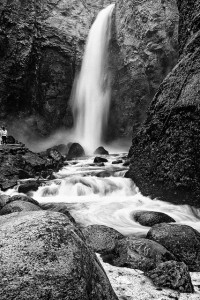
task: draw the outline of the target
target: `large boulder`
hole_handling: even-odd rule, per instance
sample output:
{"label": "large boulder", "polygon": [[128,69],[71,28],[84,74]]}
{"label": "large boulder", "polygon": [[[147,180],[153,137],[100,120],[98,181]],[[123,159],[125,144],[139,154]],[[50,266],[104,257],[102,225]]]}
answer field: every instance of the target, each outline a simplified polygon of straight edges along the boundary
{"label": "large boulder", "polygon": [[165,287],[173,289],[178,290],[183,293],[192,293],[194,292],[194,288],[192,284],[190,274],[186,265],[182,262],[170,261],[166,261],[168,262],[161,263],[154,269],[150,271],[145,273],[146,276],[150,277],[155,285],[159,287]]}
{"label": "large boulder", "polygon": [[29,192],[30,191],[37,191],[39,186],[39,185],[40,184],[35,181],[31,182],[30,182],[19,185],[18,190],[19,193],[23,193],[25,194]]}
{"label": "large boulder", "polygon": [[197,0],[192,1],[184,0],[177,0],[180,14],[179,38],[180,60],[173,70],[166,78],[161,85],[155,97],[150,106],[147,114],[147,118],[141,130],[133,139],[129,155],[132,158],[130,170],[126,176],[132,178],[140,190],[142,194],[178,204],[187,204],[200,207],[200,123],[199,112],[200,108],[199,103],[200,77],[200,30],[199,26],[200,2]]}
{"label": "large boulder", "polygon": [[99,253],[104,254],[112,252],[115,247],[117,241],[123,238],[123,235],[114,229],[103,225],[91,225],[82,229],[82,231],[86,239],[86,242],[92,247],[94,251]]}
{"label": "large boulder", "polygon": [[135,211],[132,215],[134,220],[144,226],[150,227],[156,224],[163,223],[168,223],[175,222],[175,220],[166,214],[164,213],[152,211]]}
{"label": "large boulder", "polygon": [[94,163],[98,164],[101,163],[108,162],[108,160],[107,159],[103,157],[98,157],[98,156],[94,158]]}
{"label": "large boulder", "polygon": [[118,241],[113,252],[113,257],[109,257],[110,262],[116,266],[132,268],[133,269],[138,269],[143,271],[147,271],[155,268],[159,263],[164,262],[170,260],[176,260],[173,254],[169,252],[166,248],[156,242],[147,239],[141,238],[128,237]]}
{"label": "large boulder", "polygon": [[67,203],[45,203],[40,205],[42,209],[51,211],[56,212],[62,213],[67,216],[69,220],[73,223],[77,225],[74,218],[72,216],[69,211],[69,209],[67,205],[65,204]]}
{"label": "large boulder", "polygon": [[38,211],[42,209],[38,206],[30,202],[26,202],[21,200],[16,200],[14,201],[9,203],[5,205],[4,206],[0,211],[0,215],[5,215],[10,214],[15,212],[30,211]]}
{"label": "large boulder", "polygon": [[188,267],[190,271],[194,271],[199,272],[200,270],[200,233],[194,229],[189,226],[185,225],[181,225],[162,223],[152,227],[147,234],[147,238],[160,244],[173,254],[178,260],[184,262]]}
{"label": "large boulder", "polygon": [[94,154],[101,155],[109,155],[109,152],[102,146],[98,147],[94,152]]}
{"label": "large boulder", "polygon": [[82,238],[81,232],[71,223],[67,217],[59,213],[42,211],[40,212],[33,212],[8,215],[0,218],[0,239],[1,243],[0,252],[1,258],[0,279],[1,285],[0,294],[0,298],[4,300],[16,298],[16,299],[25,300],[31,299],[35,300],[44,299],[73,300],[77,299],[88,300],[94,299],[103,300],[118,300],[101,265],[96,256],[86,244]]}
{"label": "large boulder", "polygon": [[85,155],[85,153],[83,147],[78,143],[72,143],[70,147],[67,155],[67,159],[69,159],[81,157]]}
{"label": "large boulder", "polygon": [[24,195],[19,194],[15,195],[11,197],[10,196],[7,202],[8,203],[10,203],[14,201],[21,201],[28,202],[34,204],[38,206],[40,206],[39,202],[34,199],[30,197],[25,195]]}

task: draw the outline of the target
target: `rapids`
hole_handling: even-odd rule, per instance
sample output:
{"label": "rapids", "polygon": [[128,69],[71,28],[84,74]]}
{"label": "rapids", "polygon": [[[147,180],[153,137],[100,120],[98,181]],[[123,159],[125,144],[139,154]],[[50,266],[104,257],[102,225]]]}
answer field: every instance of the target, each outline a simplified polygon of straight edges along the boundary
{"label": "rapids", "polygon": [[[139,236],[144,236],[150,228],[145,227],[134,221],[132,217],[133,212],[137,210],[146,210],[163,212],[175,219],[178,224],[186,224],[200,231],[200,211],[187,205],[176,205],[161,201],[157,199],[152,200],[143,196],[133,182],[129,179],[122,177],[128,169],[123,164],[113,165],[112,161],[122,158],[124,154],[106,156],[108,162],[102,167],[93,164],[94,157],[89,157],[85,159],[75,160],[70,161],[68,165],[62,168],[59,172],[55,173],[56,179],[48,182],[44,185],[39,187],[38,191],[32,193],[32,197],[42,203],[47,203],[52,202],[57,203],[61,203],[66,206],[76,221],[84,226],[92,224],[102,224],[113,228],[125,235],[133,234]],[[18,192],[14,190],[11,190],[6,193],[12,195]]]}

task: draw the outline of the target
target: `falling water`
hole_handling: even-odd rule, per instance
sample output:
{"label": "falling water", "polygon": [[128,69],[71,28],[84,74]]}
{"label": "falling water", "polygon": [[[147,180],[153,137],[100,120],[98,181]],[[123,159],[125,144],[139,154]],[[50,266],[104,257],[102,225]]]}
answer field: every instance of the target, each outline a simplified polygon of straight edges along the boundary
{"label": "falling water", "polygon": [[73,91],[72,94],[73,107],[75,122],[75,134],[77,141],[81,143],[88,152],[94,151],[95,147],[98,147],[101,143],[103,129],[106,124],[109,109],[110,95],[109,72],[106,70],[107,66],[107,58],[108,46],[110,38],[111,28],[111,20],[114,4],[111,4],[100,12],[90,30],[84,55],[81,70]]}

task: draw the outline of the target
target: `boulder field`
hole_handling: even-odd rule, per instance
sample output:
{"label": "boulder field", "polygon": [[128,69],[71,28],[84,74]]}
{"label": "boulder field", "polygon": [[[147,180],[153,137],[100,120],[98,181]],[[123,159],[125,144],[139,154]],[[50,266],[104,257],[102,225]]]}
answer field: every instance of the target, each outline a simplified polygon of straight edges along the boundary
{"label": "boulder field", "polygon": [[200,19],[200,4],[198,0],[194,1],[181,0],[177,2],[180,16],[179,33],[179,49],[180,57],[177,64],[160,86],[153,100],[147,113],[147,118],[142,128],[132,141],[132,145],[129,152],[129,157],[131,160],[130,168],[126,176],[133,179],[135,183],[139,188],[143,195],[154,197],[177,204],[189,204],[200,208],[200,123],[199,112],[200,72],[200,29],[199,25]]}

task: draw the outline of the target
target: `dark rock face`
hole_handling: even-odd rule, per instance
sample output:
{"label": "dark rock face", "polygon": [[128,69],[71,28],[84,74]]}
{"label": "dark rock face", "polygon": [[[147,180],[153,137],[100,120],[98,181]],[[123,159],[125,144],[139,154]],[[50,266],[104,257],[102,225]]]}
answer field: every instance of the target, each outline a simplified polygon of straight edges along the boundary
{"label": "dark rock face", "polygon": [[171,261],[167,261],[158,265],[154,270],[145,273],[145,275],[151,278],[155,285],[161,287],[165,287],[173,289],[178,290],[183,293],[192,293],[194,292],[194,288],[192,284],[190,274],[186,265],[182,262]]}
{"label": "dark rock face", "polygon": [[117,266],[138,269],[143,271],[147,271],[155,268],[159,263],[164,262],[170,260],[176,260],[173,254],[172,254],[165,248],[161,245],[156,242],[148,240],[149,239],[128,237],[118,241],[115,248],[113,252],[113,258],[111,259],[111,263]]}
{"label": "dark rock face", "polygon": [[[1,120],[7,123],[10,132],[17,137],[21,136],[27,139],[40,135],[46,135],[58,128],[71,128],[73,124],[72,110],[69,100],[75,74],[80,68],[85,43],[89,29],[97,14],[102,8],[113,2],[112,0],[81,1],[75,0],[68,1],[64,0],[59,1],[53,0],[24,1],[14,0],[8,1],[0,0],[1,27],[0,42],[0,99],[1,109],[0,116]],[[113,92],[109,125],[110,131],[107,135],[116,136],[130,134],[133,120],[136,119],[134,127],[138,128],[139,124],[144,117],[144,111],[160,82],[172,67],[176,58],[177,22],[178,17],[175,0],[166,1],[163,5],[157,0],[150,3],[146,0],[138,1],[121,1],[117,1],[116,15],[116,23],[113,19],[113,42],[111,48],[111,63],[109,68],[113,74],[112,84]],[[135,111],[134,116],[131,111]]]}
{"label": "dark rock face", "polygon": [[85,153],[83,147],[78,143],[73,143],[70,147],[68,152],[67,159],[77,158],[85,155]]}
{"label": "dark rock face", "polygon": [[[61,166],[58,162],[53,159],[50,159],[47,157],[42,158],[41,156],[28,150],[27,148],[18,146],[12,147],[7,144],[6,148],[0,151],[0,187],[3,191],[16,185],[18,180],[36,176],[36,174],[46,171],[48,172],[52,172],[52,169],[56,169]],[[25,190],[21,191],[22,192],[26,192]]]}
{"label": "dark rock face", "polygon": [[110,57],[110,63],[113,75],[112,80],[111,114],[109,119],[108,134],[109,137],[128,136],[132,137],[132,133],[135,134],[146,116],[146,111],[161,82],[177,62],[178,56],[178,12],[176,0],[165,1],[155,0],[156,1],[142,0],[138,1],[134,0],[121,0],[117,2],[115,14],[115,26],[113,29],[113,38],[111,42]]}
{"label": "dark rock face", "polygon": [[165,213],[150,211],[137,211],[133,213],[133,219],[137,222],[144,226],[146,226],[150,227],[157,224],[162,223],[168,223],[175,222],[175,220],[166,214]]}
{"label": "dark rock face", "polygon": [[101,265],[96,256],[86,244],[82,238],[80,231],[71,223],[67,217],[60,213],[46,212],[42,211],[40,212],[19,213],[1,217],[0,220],[0,237],[1,245],[0,252],[2,259],[0,274],[1,289],[0,290],[0,299],[5,300],[15,298],[26,300],[30,299],[30,295],[32,300],[46,299],[73,300],[77,299],[88,300],[94,299],[103,300],[118,300]]}
{"label": "dark rock face", "polygon": [[199,21],[200,5],[199,1],[190,1],[184,0],[178,2],[180,14],[179,40],[180,46],[180,58],[179,62],[170,74],[162,83],[148,111],[147,119],[143,127],[138,134],[133,140],[129,155],[132,159],[131,166],[127,176],[132,178],[143,194],[180,204],[189,204],[200,208],[200,154],[199,150],[200,146],[200,130],[199,107],[200,73],[200,36]]}
{"label": "dark rock face", "polygon": [[189,226],[183,225],[169,224],[163,223],[153,226],[147,234],[147,238],[156,242],[160,244],[173,254],[178,260],[184,262],[188,267],[190,271],[195,271],[200,272],[200,233],[195,230]]}
{"label": "dark rock face", "polygon": [[0,211],[0,215],[5,215],[10,214],[15,212],[30,211],[37,211],[41,210],[41,208],[30,202],[26,202],[21,200],[17,200],[12,202],[11,202],[5,205]]}
{"label": "dark rock face", "polygon": [[101,146],[97,148],[94,152],[94,154],[103,155],[109,155],[109,152],[103,147]]}
{"label": "dark rock face", "polygon": [[94,251],[103,254],[110,253],[115,247],[117,241],[123,238],[123,235],[117,231],[113,229],[103,225],[91,225],[82,229],[83,234],[86,238],[86,242],[92,247]]}

